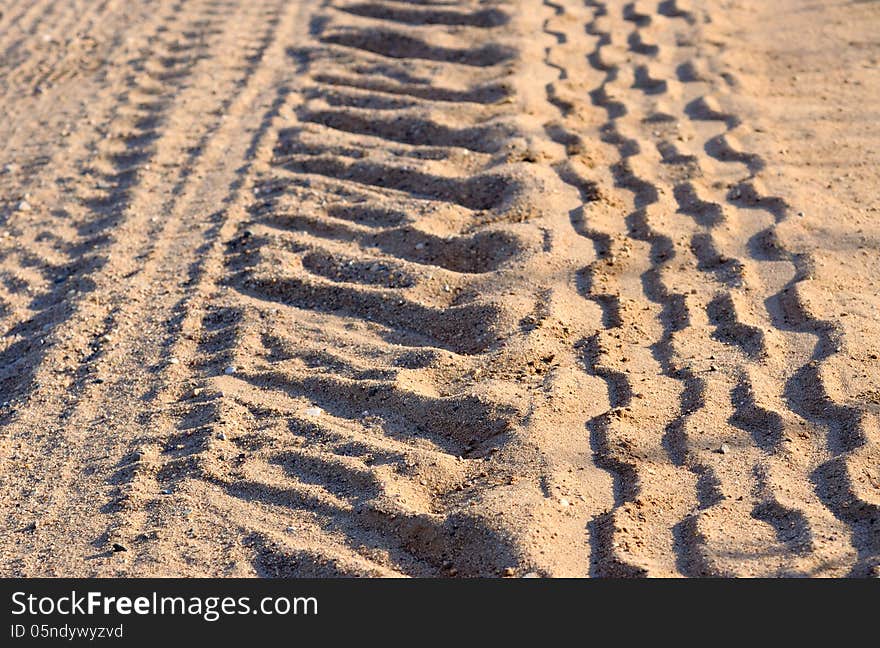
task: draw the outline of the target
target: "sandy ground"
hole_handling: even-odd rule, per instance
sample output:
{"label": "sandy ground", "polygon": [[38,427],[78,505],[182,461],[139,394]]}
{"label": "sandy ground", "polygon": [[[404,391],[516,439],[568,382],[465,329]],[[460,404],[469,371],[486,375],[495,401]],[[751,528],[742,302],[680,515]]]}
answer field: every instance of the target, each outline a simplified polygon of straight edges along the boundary
{"label": "sandy ground", "polygon": [[880,3],[861,0],[607,0],[360,0],[8,0],[0,13],[0,575],[201,576],[878,576],[880,566]]}

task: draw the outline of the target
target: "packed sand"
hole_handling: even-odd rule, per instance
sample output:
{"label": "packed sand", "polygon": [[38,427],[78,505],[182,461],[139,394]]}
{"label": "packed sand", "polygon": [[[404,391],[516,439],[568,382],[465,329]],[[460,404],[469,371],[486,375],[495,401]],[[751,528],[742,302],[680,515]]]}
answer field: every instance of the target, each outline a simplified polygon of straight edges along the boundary
{"label": "packed sand", "polygon": [[861,0],[517,0],[8,0],[0,9],[0,574],[6,576],[878,576],[880,565],[880,3]]}

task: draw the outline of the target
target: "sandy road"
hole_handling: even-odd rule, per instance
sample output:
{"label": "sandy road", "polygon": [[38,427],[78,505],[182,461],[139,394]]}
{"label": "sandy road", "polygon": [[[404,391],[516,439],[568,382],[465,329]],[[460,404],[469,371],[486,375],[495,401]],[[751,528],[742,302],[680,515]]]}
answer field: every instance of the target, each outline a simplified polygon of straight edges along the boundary
{"label": "sandy road", "polygon": [[0,486],[0,563],[4,575],[240,575],[867,576],[880,570],[880,235],[878,198],[880,7],[862,2],[671,0],[644,2],[271,1],[7,2],[0,15]]}

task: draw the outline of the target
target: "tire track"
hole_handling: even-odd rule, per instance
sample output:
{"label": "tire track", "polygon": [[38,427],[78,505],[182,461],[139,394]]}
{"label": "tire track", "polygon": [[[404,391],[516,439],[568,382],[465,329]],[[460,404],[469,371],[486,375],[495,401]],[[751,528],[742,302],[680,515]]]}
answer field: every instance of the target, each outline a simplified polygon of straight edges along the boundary
{"label": "tire track", "polygon": [[590,55],[577,27],[587,23],[589,33],[597,29],[587,10],[567,6],[556,13],[562,17],[551,24],[566,35],[559,39],[561,47],[548,49],[548,56],[560,71],[559,80],[548,86],[551,101],[560,109],[560,121],[549,126],[550,135],[568,146],[569,158],[556,169],[563,180],[578,188],[585,205],[572,213],[571,223],[577,233],[593,241],[598,259],[579,273],[580,293],[601,307],[604,329],[581,342],[580,347],[588,373],[601,377],[607,384],[611,409],[589,422],[593,448],[599,463],[615,477],[615,507],[592,520],[594,575],[671,575],[676,573],[671,525],[691,504],[680,494],[693,489],[693,481],[670,460],[663,440],[668,426],[678,415],[677,410],[663,405],[681,399],[680,383],[663,377],[664,369],[655,354],[641,342],[648,335],[663,335],[659,329],[645,330],[642,277],[649,267],[637,256],[651,254],[642,241],[635,241],[618,220],[623,204],[611,199],[601,187],[612,186],[615,178],[594,167],[597,152],[590,150],[586,134],[591,117],[576,108],[579,89],[603,83],[601,70],[582,69],[581,60],[597,58],[609,36],[598,34],[596,49]]}
{"label": "tire track", "polygon": [[[132,195],[142,182],[146,193],[153,188],[139,176],[150,168],[148,162],[163,114],[169,104],[160,94],[172,90],[148,74],[140,79],[135,73],[128,78],[127,104],[112,107],[103,122],[93,128],[90,124],[73,140],[82,156],[69,165],[60,161],[61,155],[69,155],[69,151],[58,154],[58,161],[45,165],[54,170],[61,168],[78,176],[76,180],[62,176],[58,182],[62,188],[35,193],[27,210],[21,209],[6,224],[17,237],[17,244],[3,255],[12,262],[10,272],[17,273],[22,266],[37,265],[21,258],[22,250],[35,251],[34,258],[57,259],[56,264],[39,270],[41,286],[28,284],[16,286],[15,292],[28,294],[36,308],[29,320],[6,322],[8,334],[20,338],[5,351],[13,382],[4,386],[4,401],[21,398],[32,374],[40,364],[41,345],[38,338],[51,333],[53,326],[45,327],[45,322],[55,317],[63,297],[92,291],[88,275],[107,262],[102,252],[109,242],[107,233],[133,203]],[[42,214],[50,204],[61,204],[62,208],[48,214],[53,218],[51,231],[39,230],[33,241],[23,241],[17,231],[17,220],[44,218]],[[167,25],[177,19],[178,6],[158,18]],[[44,178],[33,182],[35,190],[48,183]],[[96,162],[85,162],[94,155]]]}
{"label": "tire track", "polygon": [[[705,431],[717,426],[717,419],[744,419],[723,405],[733,387],[725,372],[718,372],[717,365],[695,369],[687,350],[706,346],[706,342],[700,335],[690,338],[694,332],[715,326],[713,337],[749,351],[749,341],[761,338],[759,329],[740,324],[735,317],[737,311],[725,306],[734,304],[724,291],[707,302],[697,296],[706,289],[698,284],[679,296],[689,314],[689,327],[682,327],[670,334],[670,345],[665,352],[672,369],[681,372],[688,384],[687,418],[676,425],[675,435],[680,439],[682,451],[700,477],[700,511],[677,527],[676,536],[682,545],[681,566],[687,573],[733,573],[744,568],[771,571],[782,569],[774,556],[786,554],[784,549],[774,547],[774,538],[752,520],[766,518],[753,513],[769,509],[753,499],[762,495],[741,486],[741,474],[755,471],[763,457],[734,427],[708,436]],[[650,59],[633,67],[631,87],[636,88],[646,97],[675,95],[674,82],[666,81],[660,87],[653,79],[668,79],[670,75],[659,62],[666,49],[651,33],[652,18],[644,12],[627,39],[629,49]],[[663,147],[657,146],[661,159],[646,160],[640,165],[637,177],[647,178],[650,187],[660,187],[664,181],[652,172],[664,163],[677,166],[686,178],[699,168],[698,159],[682,156],[663,156]],[[678,234],[659,213],[653,226],[665,230],[666,247],[671,257]],[[737,452],[737,461],[717,461],[710,453],[724,441]],[[735,519],[743,537],[737,539],[742,548],[736,553],[724,529]],[[650,143],[635,135],[632,148],[643,156],[652,153]],[[665,112],[655,117],[649,112],[641,119],[656,121],[651,134],[656,137],[662,129]],[[634,107],[631,102],[619,121],[629,127],[628,118]],[[710,360],[724,355],[724,347],[715,347],[716,354],[709,355]],[[701,241],[692,237],[690,250],[699,250]],[[656,205],[663,202],[659,193],[649,196]],[[731,265],[734,275],[742,263],[734,259]],[[708,553],[700,545],[699,540],[707,544]],[[699,541],[694,545],[689,537],[696,537]],[[634,162],[644,160],[641,156],[632,158]],[[731,406],[736,409],[738,403],[732,399]],[[704,311],[710,320],[702,320]],[[694,264],[685,262],[685,268]]]}
{"label": "tire track", "polygon": [[[114,253],[107,255],[105,267],[90,277],[104,296],[95,309],[87,298],[72,312],[42,366],[34,362],[39,374],[47,375],[49,385],[58,381],[51,370],[78,351],[85,340],[91,350],[76,371],[71,386],[61,391],[43,388],[41,409],[25,409],[6,427],[11,438],[20,436],[20,425],[30,430],[46,428],[48,420],[39,417],[57,417],[62,433],[56,438],[46,439],[45,456],[23,467],[36,474],[62,474],[58,482],[41,484],[37,477],[33,499],[44,512],[32,543],[52,534],[54,527],[84,504],[85,493],[71,493],[63,476],[70,474],[71,450],[98,452],[105,440],[88,437],[92,425],[116,426],[115,417],[125,418],[129,413],[117,407],[109,418],[98,404],[111,392],[131,394],[136,385],[129,374],[121,384],[109,384],[100,374],[126,357],[125,344],[110,349],[110,340],[140,318],[138,300],[118,284],[134,276],[148,283],[150,258],[167,252],[169,235],[179,223],[165,219],[160,223],[156,210],[170,206],[164,197],[157,202],[155,196],[174,196],[175,186],[197,171],[198,152],[210,136],[211,122],[205,123],[206,133],[190,133],[191,139],[152,137],[150,131],[163,121],[192,120],[184,101],[176,107],[167,100],[203,57],[196,54],[211,43],[201,40],[199,29],[210,30],[228,20],[230,34],[236,27],[232,15],[222,16],[216,11],[223,5],[209,2],[193,9],[188,21],[171,14],[171,28],[162,33],[172,47],[182,46],[177,57],[164,57],[164,63],[140,77],[134,72],[128,96],[134,102],[117,107],[112,125],[122,118],[122,141],[132,141],[132,119],[142,122],[147,130],[134,133],[136,155],[119,157],[113,153],[115,140],[105,138],[97,148],[108,152],[97,160],[109,163],[101,173],[108,193],[99,196],[87,195],[82,201],[93,210],[80,230],[87,234],[113,227],[117,237],[105,243]],[[46,552],[58,549],[42,547],[30,554],[36,562],[26,561],[16,567],[26,571],[51,569]],[[252,54],[243,41],[241,53],[230,58],[230,67],[217,80],[231,72],[230,85],[239,69],[233,62],[235,57]],[[267,15],[258,8],[250,13],[253,20],[264,21]],[[30,505],[15,512],[18,518],[34,515]],[[196,144],[194,156],[181,155],[188,144]],[[195,88],[189,94],[211,93],[211,88]],[[99,550],[105,541],[96,535],[92,541]],[[88,524],[100,527],[101,517],[90,518]],[[164,168],[175,168],[166,178]],[[31,455],[35,449],[17,449]],[[132,174],[141,184],[131,184]],[[138,340],[136,334],[123,339]],[[140,100],[145,95],[151,96],[147,102]],[[151,162],[163,170],[151,169]],[[215,99],[221,109],[223,99]]]}
{"label": "tire track", "polygon": [[[634,193],[637,210],[629,215],[630,237],[650,244],[658,268],[645,271],[646,296],[664,307],[665,334],[655,349],[666,373],[684,380],[682,416],[668,427],[667,440],[672,459],[684,460],[699,477],[697,488],[701,510],[675,528],[681,569],[687,573],[812,573],[816,570],[841,570],[839,543],[826,542],[842,530],[805,486],[810,463],[820,454],[798,411],[777,415],[787,409],[777,389],[762,393],[775,373],[779,385],[808,344],[771,314],[761,314],[764,305],[751,294],[769,277],[785,276],[782,266],[793,258],[782,251],[767,225],[748,232],[746,248],[735,244],[735,235],[720,232],[733,224],[758,222],[752,210],[763,209],[778,214],[782,201],[764,196],[753,177],[764,165],[754,155],[740,154],[731,136],[709,134],[703,150],[684,143],[693,138],[679,127],[679,117],[719,119],[735,129],[739,119],[720,110],[704,97],[692,101],[693,91],[678,81],[698,66],[685,58],[667,58],[682,39],[645,5],[629,5],[616,15],[600,3],[589,30],[598,34],[598,47],[588,58],[596,69],[607,73],[606,81],[592,96],[609,114],[603,137],[618,149],[624,162],[614,167],[616,183]],[[676,295],[665,291],[663,276],[679,254],[678,272],[694,266],[705,274],[692,276],[691,288]],[[708,370],[696,367],[687,349],[715,347]],[[628,483],[635,483],[638,462],[613,460],[612,465]],[[737,538],[743,548],[735,554],[726,530],[732,518],[739,520],[738,528],[754,535]],[[693,217],[705,230],[684,229],[667,215],[676,211]],[[717,177],[731,183],[728,195],[718,198],[705,178]],[[720,459],[714,451],[724,442],[735,449],[736,458]],[[719,417],[730,425],[721,436],[703,431],[718,426]],[[617,504],[633,501],[641,491],[633,486]],[[796,500],[778,485],[798,485]],[[784,287],[770,283],[768,305],[775,300],[772,291]],[[711,330],[720,347],[698,332]],[[670,180],[656,174],[655,169],[668,170]],[[731,345],[743,359],[730,358]],[[741,163],[746,179],[733,167]],[[607,441],[599,450],[611,454]],[[745,474],[752,486],[741,486]],[[765,531],[755,521],[769,525]]]}
{"label": "tire track", "polygon": [[[196,394],[164,449],[146,450],[148,472],[172,495],[159,503],[147,526],[167,527],[185,500],[203,525],[216,518],[241,520],[232,532],[250,552],[254,571],[264,575],[342,574],[497,575],[505,571],[585,574],[590,553],[583,529],[598,486],[586,456],[568,456],[566,422],[572,408],[583,410],[576,357],[567,350],[572,322],[559,322],[558,288],[540,288],[553,275],[543,268],[554,235],[539,202],[558,187],[553,176],[521,158],[531,156],[507,103],[485,99],[482,88],[499,88],[510,67],[493,57],[519,34],[508,30],[523,20],[518,12],[499,25],[471,25],[476,42],[467,47],[450,38],[441,46],[413,34],[400,51],[376,52],[374,36],[421,19],[436,25],[435,14],[407,13],[402,22],[394,4],[369,19],[329,8],[312,18],[315,42],[339,44],[334,34],[348,34],[339,48],[309,48],[289,53],[303,78],[271,108],[244,182],[222,227],[224,244],[204,291],[223,290],[224,306],[204,305],[191,361],[201,375]],[[392,133],[358,118],[359,107],[377,103],[405,128]],[[492,127],[440,128],[452,109]],[[426,80],[438,72],[461,75],[467,86],[454,92]],[[534,296],[513,288],[525,272],[538,272]],[[195,510],[207,491],[222,511]],[[482,22],[474,15],[458,9],[456,22]],[[577,551],[547,552],[548,543],[578,547]],[[516,501],[515,513],[502,519],[496,512]],[[516,65],[531,65],[528,55],[518,52]],[[327,97],[339,99],[330,112]],[[490,182],[471,179],[482,172]]]}
{"label": "tire track", "polygon": [[[747,249],[760,277],[753,285],[763,283],[769,295],[765,302],[768,310],[759,314],[756,331],[764,328],[780,335],[782,344],[768,343],[771,362],[776,347],[781,346],[787,364],[777,355],[771,373],[779,376],[779,383],[786,382],[785,394],[773,393],[758,397],[773,399],[770,408],[757,406],[749,395],[751,390],[765,382],[764,376],[749,376],[737,390],[744,395],[737,410],[737,422],[745,426],[770,455],[759,470],[771,476],[761,484],[767,501],[756,506],[754,515],[773,524],[781,538],[785,538],[794,553],[806,556],[795,563],[803,573],[812,574],[826,569],[830,573],[839,573],[849,558],[835,539],[848,535],[844,527],[830,517],[815,494],[808,491],[806,477],[816,465],[825,462],[823,448],[816,442],[819,435],[802,404],[811,387],[798,380],[798,390],[792,390],[792,383],[804,374],[804,367],[832,354],[837,346],[824,336],[834,327],[814,318],[805,317],[788,296],[809,273],[810,260],[787,252],[775,227],[789,217],[790,209],[781,198],[770,196],[758,177],[766,164],[758,156],[742,152],[744,145],[737,143],[736,130],[743,130],[739,117],[724,111],[711,95],[704,95],[688,104],[690,118],[722,121],[727,132],[708,138],[703,148],[706,154],[723,164],[738,163],[746,167],[746,178],[733,183],[726,198],[742,214],[744,209],[764,210],[768,226],[757,227],[745,237],[749,242]],[[786,265],[793,270],[788,273],[791,278],[782,285],[776,277],[786,274],[775,269]],[[830,498],[818,491],[827,506]],[[735,401],[741,397],[735,391],[731,393]],[[792,486],[798,494],[792,497]]]}

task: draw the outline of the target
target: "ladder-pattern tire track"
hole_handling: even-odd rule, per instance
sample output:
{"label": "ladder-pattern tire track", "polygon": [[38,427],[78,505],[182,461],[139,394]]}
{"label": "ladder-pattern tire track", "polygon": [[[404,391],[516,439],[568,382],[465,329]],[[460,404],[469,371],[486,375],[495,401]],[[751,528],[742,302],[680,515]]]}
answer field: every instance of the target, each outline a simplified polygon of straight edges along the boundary
{"label": "ladder-pattern tire track", "polygon": [[[454,27],[472,29],[476,43],[451,32],[442,47],[414,39],[393,56],[375,57],[380,31],[411,23],[414,16],[383,11],[382,26],[329,6],[312,19],[314,43],[327,43],[329,35],[347,33],[344,49],[287,51],[304,79],[296,91],[282,93],[263,120],[267,127],[253,143],[254,161],[232,197],[222,229],[228,233],[199,291],[224,290],[228,306],[192,305],[188,321],[199,330],[197,346],[185,354],[199,395],[169,394],[179,421],[161,443],[143,447],[133,473],[125,478],[126,508],[149,506],[140,528],[166,526],[176,515],[172,497],[143,503],[138,493],[162,490],[188,499],[205,488],[232,510],[247,510],[240,529],[257,574],[276,575],[326,574],[499,575],[507,567],[553,571],[543,543],[531,544],[521,520],[548,517],[530,529],[554,541],[564,529],[547,516],[559,515],[558,488],[569,492],[570,471],[539,457],[541,400],[528,393],[543,384],[557,390],[555,353],[546,351],[543,296],[498,299],[498,291],[546,252],[547,234],[534,224],[546,215],[539,202],[556,179],[519,158],[521,131],[503,98],[513,92],[503,81],[514,58],[507,5],[499,5],[490,23]],[[471,85],[453,93],[425,80],[440,68],[456,72]],[[366,122],[358,111],[379,103],[387,120]],[[447,129],[454,116],[498,126]],[[514,500],[522,512],[506,521],[494,511]],[[564,532],[580,543],[583,528],[573,516]],[[354,90],[359,98],[327,106],[326,99]],[[388,79],[424,79],[419,87],[386,83]],[[448,14],[431,17],[431,25],[451,22]],[[134,533],[132,527],[118,526],[113,536]],[[325,539],[318,546],[308,540],[315,532]],[[292,524],[303,531],[293,536],[285,529]],[[572,561],[572,574],[586,567]]]}

